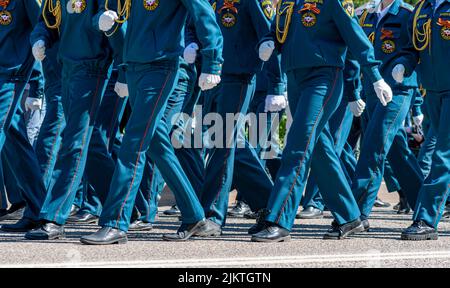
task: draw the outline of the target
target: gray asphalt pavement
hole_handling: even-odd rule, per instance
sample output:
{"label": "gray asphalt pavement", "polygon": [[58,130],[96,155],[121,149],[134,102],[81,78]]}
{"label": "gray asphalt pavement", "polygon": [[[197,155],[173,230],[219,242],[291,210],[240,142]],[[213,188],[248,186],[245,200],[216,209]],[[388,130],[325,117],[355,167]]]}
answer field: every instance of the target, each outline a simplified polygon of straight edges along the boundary
{"label": "gray asphalt pavement", "polygon": [[[96,225],[67,226],[67,237],[63,240],[44,242],[33,242],[25,240],[21,234],[0,233],[0,267],[174,267],[450,267],[450,222],[442,222],[439,241],[417,242],[399,241],[400,231],[411,223],[410,216],[399,216],[390,208],[377,208],[371,220],[372,230],[343,241],[325,241],[321,239],[323,234],[328,228],[332,220],[328,211],[324,219],[304,221],[298,221],[292,234],[293,240],[287,243],[273,244],[252,243],[246,232],[253,222],[252,220],[231,218],[222,237],[213,239],[197,239],[184,243],[168,243],[161,240],[161,235],[176,229],[179,225],[178,218],[160,215],[153,231],[140,233],[129,233],[129,244],[101,247],[80,245],[79,237],[95,231]],[[393,204],[398,201],[395,195],[381,193],[381,198]],[[163,205],[168,205],[170,201],[166,199]],[[160,207],[161,212],[169,206]]]}

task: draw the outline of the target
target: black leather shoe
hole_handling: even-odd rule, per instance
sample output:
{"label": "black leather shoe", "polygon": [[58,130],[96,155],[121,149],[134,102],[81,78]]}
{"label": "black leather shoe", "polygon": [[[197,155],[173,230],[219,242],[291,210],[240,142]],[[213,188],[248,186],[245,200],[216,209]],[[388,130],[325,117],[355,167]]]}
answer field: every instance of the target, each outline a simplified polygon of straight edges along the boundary
{"label": "black leather shoe", "polygon": [[164,215],[173,216],[177,216],[181,215],[180,211],[177,206],[178,205],[175,205],[173,206],[169,209],[164,211],[163,213]]}
{"label": "black leather shoe", "polygon": [[13,220],[19,220],[23,218],[23,215],[25,208],[26,205],[24,203],[20,203],[18,204],[13,204],[6,212],[6,214],[0,217],[0,221]]}
{"label": "black leather shoe", "polygon": [[256,220],[256,224],[249,228],[248,233],[249,235],[253,235],[258,233],[262,231],[268,227],[268,225],[270,225],[265,219],[270,212],[266,209],[263,209],[258,212],[258,216]]}
{"label": "black leather shoe", "polygon": [[64,226],[62,225],[58,225],[54,223],[46,223],[37,228],[29,231],[25,234],[25,238],[29,240],[50,240],[61,239],[65,237],[65,233]]}
{"label": "black leather shoe", "polygon": [[81,237],[80,242],[87,245],[103,245],[122,244],[126,244],[128,239],[126,232],[114,228],[108,227],[103,227],[96,232],[90,235]]}
{"label": "black leather shoe", "polygon": [[296,218],[299,219],[319,219],[323,218],[323,211],[314,207],[310,206],[308,207],[307,207],[302,211],[296,215]]}
{"label": "black leather shoe", "polygon": [[20,233],[24,233],[37,228],[41,225],[39,221],[34,221],[30,219],[25,218],[21,218],[17,223],[13,224],[6,224],[1,226],[0,230],[7,232]]}
{"label": "black leather shoe", "polygon": [[400,199],[399,208],[397,212],[397,214],[409,214],[411,212],[411,208],[408,203],[405,197],[401,197]]}
{"label": "black leather shoe", "polygon": [[260,232],[253,235],[252,236],[251,241],[254,242],[274,243],[277,242],[287,242],[291,240],[290,233],[289,231],[277,225],[273,224],[269,224],[265,229]]}
{"label": "black leather shoe", "polygon": [[228,216],[233,217],[244,217],[245,213],[251,212],[251,210],[249,206],[244,202],[242,201],[238,201],[234,207],[229,211],[228,212]]}
{"label": "black leather shoe", "polygon": [[7,209],[0,209],[0,219],[6,215],[8,214]]}
{"label": "black leather shoe", "polygon": [[206,232],[210,227],[209,225],[208,227],[208,220],[202,220],[198,222],[193,224],[185,225],[187,224],[182,224],[176,233],[172,234],[164,234],[162,238],[166,241],[179,242],[185,241],[189,240],[192,236],[197,235],[202,235],[202,232]]}
{"label": "black leather shoe", "polygon": [[374,204],[374,207],[383,208],[387,208],[391,206],[391,204],[383,201],[378,198],[376,198],[376,200]]}
{"label": "black leather shoe", "polygon": [[222,235],[222,226],[208,219],[206,221],[206,226],[198,232],[194,234],[194,236],[201,237],[218,237]]}
{"label": "black leather shoe", "polygon": [[258,212],[248,211],[245,213],[244,214],[244,218],[249,219],[257,219],[258,215]]}
{"label": "black leather shoe", "polygon": [[75,216],[73,215],[77,214],[80,209],[80,208],[75,205],[72,205],[71,210],[69,216]]}
{"label": "black leather shoe", "polygon": [[398,203],[397,204],[393,206],[393,210],[398,211],[400,207],[400,202]]}
{"label": "black leather shoe", "polygon": [[364,232],[369,232],[370,228],[370,224],[368,219],[363,219],[365,220],[361,220],[362,226],[363,224]]}
{"label": "black leather shoe", "polygon": [[88,224],[95,223],[98,221],[98,217],[89,213],[80,211],[78,213],[68,218],[67,223],[72,224]]}
{"label": "black leather shoe", "polygon": [[361,221],[359,219],[352,222],[346,224],[340,225],[336,224],[338,223],[334,221],[333,222],[330,229],[325,234],[323,238],[325,240],[339,240],[344,239],[353,234],[360,232],[364,232],[364,227]]}
{"label": "black leather shoe", "polygon": [[438,238],[438,234],[437,230],[432,227],[428,226],[424,221],[415,221],[411,226],[403,231],[401,237],[402,240],[416,241],[433,240],[437,240]]}
{"label": "black leather shoe", "polygon": [[149,231],[153,229],[153,227],[152,223],[145,222],[140,220],[137,220],[132,223],[131,223],[129,227],[129,231]]}

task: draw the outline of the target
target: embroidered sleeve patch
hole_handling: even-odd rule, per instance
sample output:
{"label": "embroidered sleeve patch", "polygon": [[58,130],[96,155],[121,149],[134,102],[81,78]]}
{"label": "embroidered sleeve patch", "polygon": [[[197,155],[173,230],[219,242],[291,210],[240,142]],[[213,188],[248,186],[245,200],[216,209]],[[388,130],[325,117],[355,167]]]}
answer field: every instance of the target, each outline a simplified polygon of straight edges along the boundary
{"label": "embroidered sleeve patch", "polygon": [[354,17],[355,11],[354,4],[352,0],[343,0],[342,3],[342,5],[344,9],[349,16],[350,17]]}
{"label": "embroidered sleeve patch", "polygon": [[270,20],[273,18],[275,11],[275,9],[272,0],[263,0],[261,3],[263,11],[266,17]]}

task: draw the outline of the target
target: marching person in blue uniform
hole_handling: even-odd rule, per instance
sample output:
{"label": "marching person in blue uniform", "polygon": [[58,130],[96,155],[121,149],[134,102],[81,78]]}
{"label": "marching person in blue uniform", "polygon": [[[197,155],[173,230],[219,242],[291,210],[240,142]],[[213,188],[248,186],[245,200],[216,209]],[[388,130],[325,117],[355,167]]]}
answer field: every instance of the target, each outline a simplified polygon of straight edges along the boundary
{"label": "marching person in blue uniform", "polygon": [[5,154],[3,156],[9,166],[10,172],[7,180],[16,185],[26,203],[26,208],[22,218],[16,224],[3,225],[1,230],[11,232],[25,232],[38,226],[39,222],[39,213],[45,193],[44,185],[41,180],[38,163],[32,147],[28,139],[26,128],[20,104],[26,84],[30,78],[34,64],[29,43],[29,39],[33,26],[37,23],[40,7],[38,1],[32,0],[22,0],[18,1],[2,0],[0,4],[0,49],[0,94],[0,151]]}
{"label": "marching person in blue uniform", "polygon": [[[47,0],[43,2],[41,20],[32,33],[30,41],[33,47],[33,54],[38,61],[45,60],[47,48],[51,48],[59,40],[58,61],[62,63],[62,102],[66,124],[64,129],[62,141],[44,203],[40,215],[42,224],[40,228],[28,232],[25,237],[31,240],[49,240],[64,237],[64,224],[69,216],[76,193],[81,183],[85,169],[89,145],[93,131],[94,124],[106,86],[113,57],[116,62],[121,64],[123,37],[123,31],[108,20],[115,17],[103,9],[102,1],[68,0]],[[102,162],[103,172],[100,177],[91,177],[91,181],[96,181],[96,192],[102,195],[107,194],[108,186],[115,165],[112,160]],[[116,85],[116,90],[120,96],[127,93],[123,88],[125,84],[125,76],[122,72]],[[109,30],[104,35],[103,30]]]}
{"label": "marching person in blue uniform", "polygon": [[[361,84],[360,77],[360,68],[358,62],[347,57],[343,73],[344,77],[344,88],[343,97],[339,106],[329,122],[329,126],[335,145],[336,152],[338,155],[343,166],[343,170],[350,184],[355,170],[348,171],[347,167],[354,168],[353,164],[357,160],[353,157],[341,157],[346,145],[353,121],[353,117],[360,117],[364,111],[366,105],[364,101],[360,99]],[[303,200],[304,206],[304,210],[296,217],[302,219],[311,219],[323,217],[323,212],[325,205],[317,187],[314,175],[311,173],[308,179]],[[344,160],[351,162],[346,164]]]}
{"label": "marching person in blue uniform", "polygon": [[169,136],[169,132],[163,118],[168,99],[172,94],[178,79],[179,58],[184,50],[184,31],[188,13],[195,23],[196,31],[202,47],[200,51],[203,63],[199,83],[202,90],[208,90],[219,84],[222,67],[221,49],[222,45],[222,38],[209,3],[205,0],[171,0],[167,1],[147,0],[142,2],[126,0],[121,10],[121,1],[118,2],[119,22],[127,21],[127,29],[124,44],[124,61],[126,65],[126,73],[130,94],[129,100],[132,108],[132,112],[126,129],[107,199],[103,206],[103,210],[99,223],[102,228],[94,234],[80,238],[83,244],[103,245],[126,242],[130,220],[135,200],[140,184],[148,151],[175,196],[182,215],[183,222],[177,233],[164,235],[163,239],[167,241],[185,241],[195,234],[200,234],[209,228],[209,222],[205,220],[205,215],[194,190],[175,155]]}
{"label": "marching person in blue uniform", "polygon": [[[375,60],[373,48],[359,25],[354,15],[354,7],[351,0],[334,0],[328,1],[314,0],[280,1],[277,11],[277,18],[272,27],[272,32],[259,44],[260,58],[267,61],[276,49],[282,56],[283,67],[288,76],[288,98],[293,120],[283,153],[282,162],[268,205],[268,213],[264,229],[252,236],[252,241],[263,242],[273,242],[288,241],[310,167],[316,175],[316,180],[326,205],[331,211],[335,219],[330,230],[325,234],[324,239],[342,239],[353,233],[364,231],[364,227],[360,220],[361,215],[334,148],[334,143],[327,123],[341,102],[343,91],[343,74],[344,62],[348,48],[353,56],[360,64],[364,77],[373,83],[373,87],[383,106],[392,100],[392,91],[382,78],[379,71],[379,62]],[[298,49],[302,49],[303,53],[298,53]]]}
{"label": "marching person in blue uniform", "polygon": [[445,209],[446,202],[450,192],[450,124],[450,78],[448,73],[450,44],[450,0],[423,0],[416,5],[413,16],[408,23],[409,43],[395,61],[397,65],[393,66],[392,77],[399,83],[404,83],[416,69],[423,87],[427,92],[425,99],[431,123],[431,128],[435,131],[437,139],[435,150],[432,157],[431,171],[419,193],[413,219],[414,223],[402,233],[402,240],[434,240],[438,238],[437,228]]}
{"label": "marching person in blue uniform", "polygon": [[[270,22],[273,18],[275,9],[271,1],[253,0],[220,0],[211,2],[216,12],[216,17],[224,38],[224,62],[222,82],[209,96],[216,108],[212,110],[225,119],[227,114],[231,113],[236,116],[231,130],[224,129],[216,137],[222,140],[221,147],[212,147],[209,151],[209,158],[205,170],[205,182],[200,195],[206,216],[217,225],[211,234],[221,235],[221,227],[225,225],[228,206],[229,194],[231,190],[235,168],[240,177],[235,183],[241,192],[250,192],[243,195],[252,210],[257,211],[265,208],[265,203],[269,196],[273,183],[255,151],[240,134],[244,124],[243,118],[246,114],[255,90],[255,75],[262,70],[263,64],[254,48],[260,40],[270,31]],[[267,69],[270,86],[267,97],[269,104],[278,107],[282,110],[286,106],[285,87],[278,57],[272,57],[271,69]],[[240,147],[236,148],[239,141]]]}
{"label": "marching person in blue uniform", "polygon": [[411,15],[412,7],[401,0],[385,0],[380,3],[374,13],[365,12],[360,19],[360,23],[366,34],[373,44],[376,59],[383,61],[380,70],[383,76],[393,88],[394,96],[392,102],[385,106],[381,105],[377,100],[376,95],[372,92],[370,83],[363,79],[364,91],[367,103],[367,110],[369,121],[366,128],[360,155],[352,184],[352,189],[361,211],[363,220],[368,219],[375,203],[384,174],[385,160],[388,159],[395,176],[399,182],[401,189],[405,194],[410,206],[414,207],[416,202],[417,194],[423,182],[423,176],[416,159],[409,147],[403,124],[408,114],[412,103],[414,92],[417,87],[417,80],[416,73],[411,73],[407,79],[401,84],[397,84],[392,77],[393,62],[402,48],[408,44],[408,36],[406,24]]}

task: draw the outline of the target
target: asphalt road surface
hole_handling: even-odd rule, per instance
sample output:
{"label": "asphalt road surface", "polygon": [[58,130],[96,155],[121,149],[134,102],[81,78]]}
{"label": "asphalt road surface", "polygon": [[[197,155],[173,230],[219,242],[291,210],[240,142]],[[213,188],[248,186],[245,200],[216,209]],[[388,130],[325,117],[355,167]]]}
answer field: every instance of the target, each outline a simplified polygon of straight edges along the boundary
{"label": "asphalt road surface", "polygon": [[[23,239],[23,235],[0,233],[0,267],[155,267],[335,267],[450,267],[450,222],[443,222],[440,228],[441,232],[439,241],[417,242],[399,241],[400,231],[411,223],[411,216],[399,216],[390,208],[376,209],[371,220],[372,232],[357,235],[349,239],[341,241],[325,241],[321,239],[323,234],[328,228],[332,220],[328,211],[324,219],[304,221],[297,220],[292,234],[293,238],[289,243],[269,244],[252,243],[246,232],[253,222],[253,220],[230,218],[222,237],[211,239],[197,239],[184,243],[169,243],[161,240],[161,235],[176,229],[179,225],[178,218],[160,215],[153,231],[138,233],[129,233],[129,244],[100,247],[80,245],[79,237],[95,231],[96,225],[74,226],[67,226],[67,239],[47,242],[32,242]],[[394,205],[398,200],[396,195],[381,193],[381,198]],[[160,210],[165,210],[171,201],[166,197]]]}

